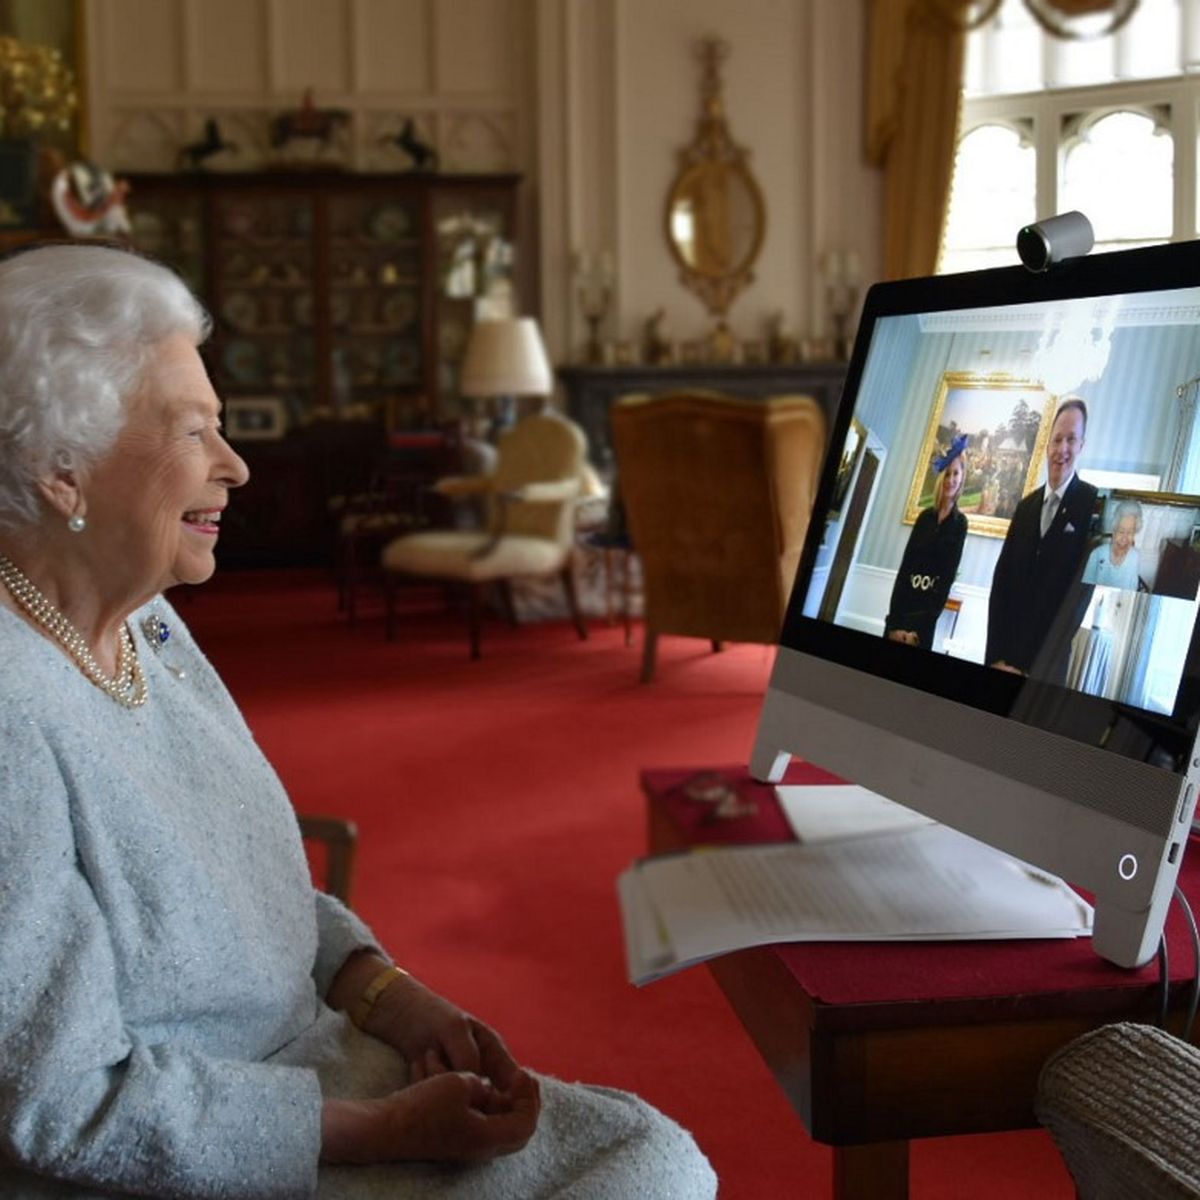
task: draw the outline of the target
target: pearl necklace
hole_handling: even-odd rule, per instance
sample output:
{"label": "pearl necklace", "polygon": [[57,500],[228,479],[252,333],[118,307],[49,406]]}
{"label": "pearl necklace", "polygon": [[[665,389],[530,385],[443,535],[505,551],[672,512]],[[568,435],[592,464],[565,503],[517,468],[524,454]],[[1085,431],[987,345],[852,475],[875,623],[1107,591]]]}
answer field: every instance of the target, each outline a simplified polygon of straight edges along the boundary
{"label": "pearl necklace", "polygon": [[112,677],[105,674],[82,635],[30,580],[6,557],[0,555],[0,580],[21,608],[58,641],[90,681],[123,706],[136,709],[145,703],[148,693],[146,681],[137,658],[136,648],[126,623],[122,623],[119,636],[117,670]]}

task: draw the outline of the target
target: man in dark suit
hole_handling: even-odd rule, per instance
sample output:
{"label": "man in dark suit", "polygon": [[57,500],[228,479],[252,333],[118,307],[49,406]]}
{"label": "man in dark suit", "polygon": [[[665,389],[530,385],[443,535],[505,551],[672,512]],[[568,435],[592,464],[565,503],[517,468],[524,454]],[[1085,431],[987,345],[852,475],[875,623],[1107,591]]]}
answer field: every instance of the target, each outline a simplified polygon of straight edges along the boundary
{"label": "man in dark suit", "polygon": [[[1082,399],[1071,397],[1061,402],[1053,422],[1047,454],[1047,482],[1017,504],[995,569],[990,592],[986,662],[998,668],[1028,675],[1037,662],[1037,674],[1061,683],[1065,680],[1070,639],[1079,625],[1091,591],[1077,583],[1087,545],[1097,489],[1077,478],[1074,467],[1086,441],[1087,409]],[[1049,645],[1047,639],[1053,625],[1062,633]]]}

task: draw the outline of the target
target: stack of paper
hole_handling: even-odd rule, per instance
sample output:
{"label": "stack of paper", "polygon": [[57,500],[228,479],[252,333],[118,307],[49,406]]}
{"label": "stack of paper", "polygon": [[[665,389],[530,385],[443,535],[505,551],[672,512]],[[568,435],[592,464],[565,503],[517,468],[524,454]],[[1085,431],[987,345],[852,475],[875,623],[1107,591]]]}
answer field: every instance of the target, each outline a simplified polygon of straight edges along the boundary
{"label": "stack of paper", "polygon": [[922,821],[899,831],[798,844],[790,843],[705,850],[638,861],[618,879],[630,979],[640,985],[700,961],[747,946],[794,941],[887,940],[937,940],[1072,937],[1091,934],[1092,909],[1064,883],[946,826]]}
{"label": "stack of paper", "polygon": [[858,785],[781,785],[774,788],[781,808],[798,840],[804,845],[904,830],[932,824],[932,819]]}

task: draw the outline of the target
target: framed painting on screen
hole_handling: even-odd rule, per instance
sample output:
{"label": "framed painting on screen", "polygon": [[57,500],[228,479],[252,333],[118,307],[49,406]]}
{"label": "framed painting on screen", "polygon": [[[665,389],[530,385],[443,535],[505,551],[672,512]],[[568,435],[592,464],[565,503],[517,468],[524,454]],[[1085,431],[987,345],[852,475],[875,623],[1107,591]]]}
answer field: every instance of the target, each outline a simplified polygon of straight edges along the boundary
{"label": "framed painting on screen", "polygon": [[1056,400],[1039,381],[1002,374],[944,372],[936,390],[924,438],[915,464],[903,521],[912,525],[921,511],[932,504],[936,479],[934,460],[948,449],[955,438],[965,434],[968,440],[963,455],[967,470],[959,503],[971,533],[1003,538],[1018,503],[1040,480]]}

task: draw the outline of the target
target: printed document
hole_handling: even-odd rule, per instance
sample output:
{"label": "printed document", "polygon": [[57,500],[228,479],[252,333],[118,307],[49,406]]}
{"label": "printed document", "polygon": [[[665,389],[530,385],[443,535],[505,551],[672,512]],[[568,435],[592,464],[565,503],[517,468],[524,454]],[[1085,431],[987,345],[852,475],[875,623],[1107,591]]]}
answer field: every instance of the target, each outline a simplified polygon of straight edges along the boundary
{"label": "printed document", "polygon": [[630,978],[639,985],[716,955],[755,945],[794,941],[1003,939],[1085,936],[1091,933],[1092,908],[1062,881],[941,824],[925,823],[899,832],[805,845],[786,843],[693,851],[637,861],[618,881]]}

